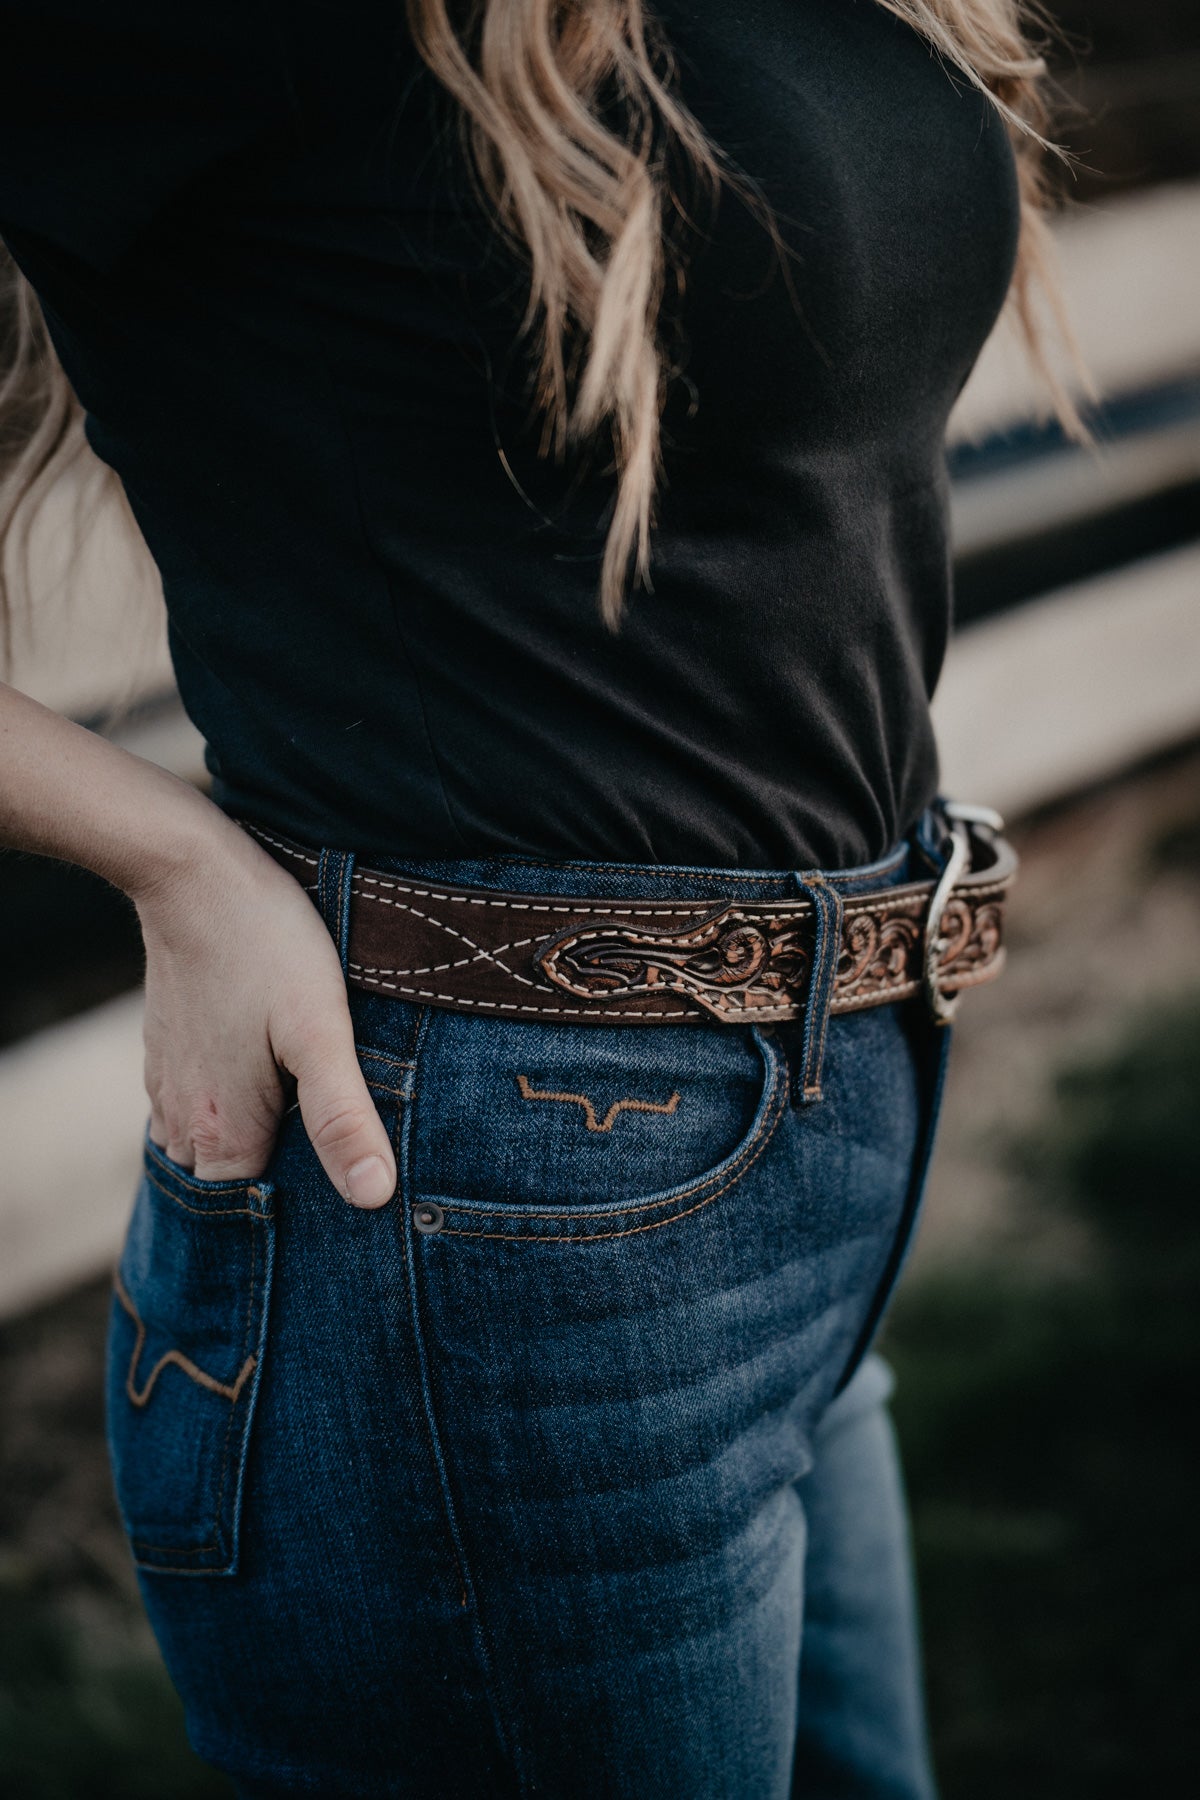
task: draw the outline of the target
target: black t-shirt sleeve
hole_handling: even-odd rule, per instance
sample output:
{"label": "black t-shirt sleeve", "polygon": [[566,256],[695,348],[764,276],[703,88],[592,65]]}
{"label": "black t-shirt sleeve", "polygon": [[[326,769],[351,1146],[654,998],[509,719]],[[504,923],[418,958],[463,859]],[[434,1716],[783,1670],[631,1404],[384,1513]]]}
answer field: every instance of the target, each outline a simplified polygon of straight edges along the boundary
{"label": "black t-shirt sleeve", "polygon": [[100,270],[110,270],[177,192],[287,119],[292,98],[285,58],[265,0],[200,0],[36,0],[0,0],[0,234],[33,234]]}

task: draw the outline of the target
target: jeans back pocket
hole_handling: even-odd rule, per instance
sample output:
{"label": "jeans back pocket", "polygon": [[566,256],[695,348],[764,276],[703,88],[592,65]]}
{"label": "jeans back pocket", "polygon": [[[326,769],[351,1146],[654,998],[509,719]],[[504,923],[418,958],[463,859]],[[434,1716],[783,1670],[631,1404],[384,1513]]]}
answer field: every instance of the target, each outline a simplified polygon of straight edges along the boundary
{"label": "jeans back pocket", "polygon": [[107,1430],[117,1498],[136,1562],[141,1569],[182,1574],[232,1574],[237,1566],[240,1509],[246,1457],[263,1359],[274,1248],[273,1183],[262,1178],[233,1182],[200,1180],[168,1159],[146,1136],[143,1148],[143,1171],[114,1284],[107,1349]]}

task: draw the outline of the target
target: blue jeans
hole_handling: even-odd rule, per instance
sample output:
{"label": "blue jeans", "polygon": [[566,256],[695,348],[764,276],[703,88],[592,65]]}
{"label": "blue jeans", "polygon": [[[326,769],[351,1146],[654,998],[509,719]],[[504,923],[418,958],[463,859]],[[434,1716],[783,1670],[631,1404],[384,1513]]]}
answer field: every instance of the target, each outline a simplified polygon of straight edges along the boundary
{"label": "blue jeans", "polygon": [[[256,1181],[199,1181],[149,1142],[114,1294],[108,1350],[108,1430],[117,1490],[147,1609],[200,1754],[232,1775],[242,1795],[604,1800],[932,1800],[904,1501],[886,1402],[892,1371],[870,1347],[912,1236],[937,1114],[947,1039],[913,1001],[831,1018],[824,1041],[822,1098],[802,1104],[798,1029],[723,1025],[598,1026],[466,1015],[350,989],[360,1064],[397,1150],[399,1192],[377,1213],[345,1206],[321,1171],[295,1107],[286,1113],[268,1170]],[[793,874],[516,861],[371,861],[398,874],[539,893],[764,898],[795,894]],[[904,845],[885,863],[835,876],[843,891],[906,879],[914,852]],[[319,903],[336,937],[350,857],[326,852]]]}

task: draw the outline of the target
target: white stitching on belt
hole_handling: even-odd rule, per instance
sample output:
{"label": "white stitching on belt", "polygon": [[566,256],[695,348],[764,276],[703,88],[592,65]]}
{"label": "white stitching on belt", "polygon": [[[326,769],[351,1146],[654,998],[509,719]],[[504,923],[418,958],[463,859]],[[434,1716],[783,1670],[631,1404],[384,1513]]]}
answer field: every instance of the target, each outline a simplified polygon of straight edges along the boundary
{"label": "white stitching on belt", "polygon": [[252,832],[264,842],[270,844],[294,860],[300,861],[314,867],[319,866],[319,859],[305,854],[282,842],[256,826],[250,826]]}
{"label": "white stitching on belt", "polygon": [[[681,1019],[686,1016],[678,1010],[627,1009],[599,1006],[580,1008],[485,1001],[419,988],[408,987],[392,982],[380,980],[366,973],[362,965],[350,961],[348,967],[366,983],[418,998],[443,1001],[455,1007],[471,1007],[480,1009],[593,1018],[607,1016],[615,1017]],[[770,1007],[752,1006],[721,1000],[722,1010],[744,1014],[754,1021],[765,1021],[789,1014],[789,1006]],[[684,990],[677,990],[685,997]]]}
{"label": "white stitching on belt", "polygon": [[[384,975],[413,977],[467,967],[480,960],[494,960],[500,968],[515,979],[532,986],[537,984],[518,974],[499,961],[500,957],[512,949],[525,947],[539,940],[531,937],[495,947],[492,951],[480,951],[476,954],[440,964],[413,968],[396,968],[379,965],[351,965],[365,973]],[[439,924],[437,920],[429,920],[434,924]],[[463,938],[468,945],[471,940]],[[418,912],[417,917],[426,917]],[[463,936],[455,931],[454,936]]]}
{"label": "white stitching on belt", "polygon": [[[355,884],[359,881],[390,888],[400,893],[458,904],[569,915],[582,911],[589,915],[692,917],[698,912],[708,912],[723,902],[700,898],[686,905],[632,907],[616,905],[597,906],[584,899],[572,904],[559,905],[491,899],[409,886],[364,873],[355,877],[351,891],[359,898],[392,905],[405,905],[378,894],[366,892]],[[785,916],[803,918],[811,908],[802,908]]]}
{"label": "white stitching on belt", "polygon": [[[537,940],[530,938],[518,940],[489,949],[479,945],[462,932],[417,908],[400,901],[386,900],[382,902],[407,913],[454,937],[477,953],[473,956],[454,962],[431,966],[427,969],[388,969],[373,965],[353,965],[358,968],[378,969],[381,974],[414,975],[465,966],[479,960],[493,962],[514,980],[526,986],[534,987],[538,984],[510,969],[500,961],[501,955],[514,948],[524,947]],[[364,898],[377,899],[382,897],[365,894]]]}

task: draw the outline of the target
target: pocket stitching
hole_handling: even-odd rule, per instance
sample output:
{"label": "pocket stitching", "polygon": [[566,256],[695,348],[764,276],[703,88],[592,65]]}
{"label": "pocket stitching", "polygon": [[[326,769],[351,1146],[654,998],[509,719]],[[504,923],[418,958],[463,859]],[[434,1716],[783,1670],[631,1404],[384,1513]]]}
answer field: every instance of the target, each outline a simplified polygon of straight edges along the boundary
{"label": "pocket stitching", "polygon": [[229,1182],[214,1181],[207,1182],[175,1164],[160,1147],[153,1143],[147,1132],[143,1142],[144,1151],[156,1162],[162,1174],[193,1192],[218,1197],[224,1193],[253,1192],[262,1180],[262,1176],[247,1177]]}
{"label": "pocket stitching", "polygon": [[[670,1224],[697,1211],[737,1185],[766,1149],[786,1112],[786,1084],[781,1079],[781,1064],[777,1059],[773,1071],[773,1086],[767,1109],[751,1139],[743,1145],[733,1164],[724,1168],[723,1175],[733,1175],[731,1180],[723,1180],[721,1175],[706,1177],[689,1188],[658,1201],[638,1202],[627,1207],[535,1215],[542,1218],[579,1218],[582,1223],[590,1219],[642,1212],[676,1203],[702,1190],[715,1179],[722,1184],[693,1205],[662,1219],[622,1230],[544,1235],[535,1232],[511,1233],[487,1232],[444,1226],[437,1236],[456,1235],[503,1241],[546,1243],[578,1243],[631,1235]],[[454,1202],[448,1202],[446,1211],[454,1211]],[[490,1216],[505,1216],[498,1212]]]}
{"label": "pocket stitching", "polygon": [[388,1096],[400,1102],[407,1100],[410,1096],[410,1089],[389,1087],[366,1076],[366,1084],[371,1094]]}
{"label": "pocket stitching", "polygon": [[[156,1555],[166,1555],[196,1557],[216,1552],[222,1555],[228,1554],[223,1543],[213,1542],[200,1546],[166,1546],[152,1543],[131,1535],[130,1542],[135,1551],[143,1551]],[[148,1563],[138,1556],[136,1565],[152,1572],[171,1573],[170,1566],[159,1563]],[[194,1571],[182,1571],[190,1574]]]}
{"label": "pocket stitching", "polygon": [[[217,1208],[193,1206],[175,1194],[147,1168],[145,1177],[155,1189],[181,1208],[199,1216],[211,1218],[226,1217],[244,1217],[261,1220],[270,1218],[270,1211],[260,1211],[254,1207],[242,1208]],[[216,1190],[217,1194],[227,1192],[244,1192],[259,1199],[263,1199],[263,1189],[256,1183],[240,1183],[229,1189]]]}
{"label": "pocket stitching", "polygon": [[114,1290],[121,1304],[136,1326],[137,1334],[124,1386],[130,1402],[140,1409],[148,1403],[162,1369],[169,1364],[178,1367],[191,1379],[203,1388],[218,1394],[235,1404],[257,1361],[252,1355],[245,1359],[236,1379],[232,1384],[219,1382],[175,1346],[164,1353],[155,1364],[139,1395],[135,1390],[134,1376],[147,1335],[146,1325],[127,1290],[118,1269],[114,1275]]}
{"label": "pocket stitching", "polygon": [[[230,1405],[218,1484],[214,1535],[223,1555],[228,1556],[223,1528],[223,1508],[228,1473],[230,1445],[237,1405],[234,1400]],[[243,1346],[244,1360],[248,1355],[258,1278],[258,1235],[251,1229],[251,1269]]]}
{"label": "pocket stitching", "polygon": [[392,1064],[396,1068],[412,1070],[416,1065],[413,1060],[397,1057],[390,1053],[356,1041],[354,1047],[356,1052],[361,1056],[368,1057],[375,1060]]}
{"label": "pocket stitching", "polygon": [[[130,1527],[128,1535],[137,1566],[156,1573],[172,1573],[172,1565],[158,1560],[146,1562],[143,1555],[198,1558],[217,1554],[227,1566],[232,1554],[221,1522],[227,1483],[234,1423],[237,1412],[237,1398],[230,1398],[220,1471],[218,1475],[212,1536],[207,1543],[193,1546],[165,1545],[151,1540]],[[239,1397],[245,1386],[251,1386],[259,1368],[259,1358],[250,1354],[249,1347],[259,1284],[258,1261],[258,1232],[250,1230],[251,1263],[246,1314],[243,1330],[243,1363],[244,1383],[239,1376]],[[260,1223],[269,1223],[273,1217],[270,1212],[261,1213],[251,1210],[232,1213],[189,1207],[152,1178],[147,1170],[147,1178],[158,1192],[191,1212],[200,1212],[209,1217],[243,1216]],[[145,1330],[140,1316],[134,1308],[131,1314],[140,1330]],[[176,1568],[174,1572],[188,1574],[209,1572]],[[211,1572],[220,1574],[224,1570],[219,1566]],[[226,1384],[214,1384],[219,1392]],[[128,1375],[124,1387],[128,1394]],[[123,1281],[117,1291],[119,1300]],[[221,1397],[228,1398],[227,1390]],[[116,1275],[119,1282],[119,1266]]]}
{"label": "pocket stitching", "polygon": [[[733,1173],[751,1152],[771,1118],[771,1109],[777,1099],[785,1065],[773,1047],[759,1049],[767,1064],[768,1095],[758,1106],[762,1114],[754,1133],[716,1167],[687,1186],[672,1190],[658,1198],[637,1200],[622,1206],[600,1207],[580,1203],[569,1209],[557,1212],[537,1207],[490,1207],[485,1204],[435,1193],[429,1198],[436,1198],[447,1212],[462,1211],[482,1217],[550,1219],[562,1218],[586,1220],[654,1210],[676,1203],[701,1191],[708,1185]],[[472,1234],[459,1230],[457,1235],[494,1235],[490,1234]]]}

